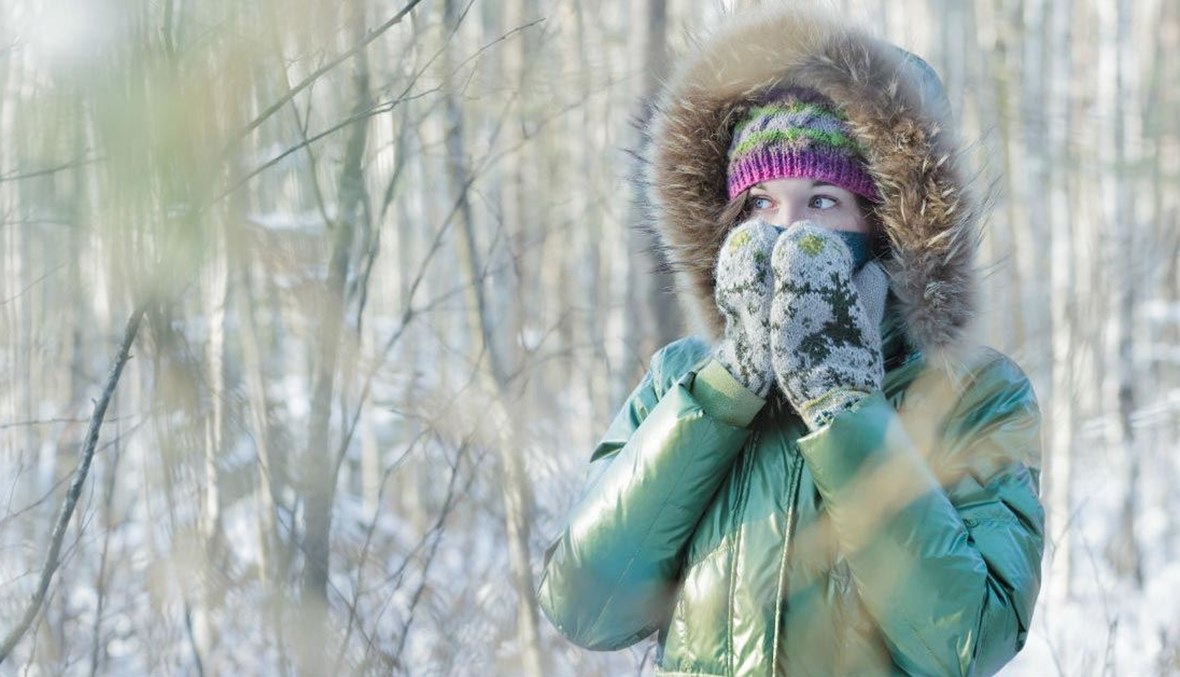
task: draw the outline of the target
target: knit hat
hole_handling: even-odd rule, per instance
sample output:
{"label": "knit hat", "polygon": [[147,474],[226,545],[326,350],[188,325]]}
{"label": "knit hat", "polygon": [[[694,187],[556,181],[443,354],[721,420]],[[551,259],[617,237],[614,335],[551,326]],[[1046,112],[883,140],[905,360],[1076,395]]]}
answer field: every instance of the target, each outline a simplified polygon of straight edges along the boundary
{"label": "knit hat", "polygon": [[728,154],[728,192],[730,200],[757,183],[778,178],[809,177],[828,182],[875,202],[881,201],[878,191],[866,168],[866,162],[859,143],[854,139],[844,114],[834,103],[817,92],[800,88],[772,91],[762,104],[751,109],[745,119],[736,125]]}

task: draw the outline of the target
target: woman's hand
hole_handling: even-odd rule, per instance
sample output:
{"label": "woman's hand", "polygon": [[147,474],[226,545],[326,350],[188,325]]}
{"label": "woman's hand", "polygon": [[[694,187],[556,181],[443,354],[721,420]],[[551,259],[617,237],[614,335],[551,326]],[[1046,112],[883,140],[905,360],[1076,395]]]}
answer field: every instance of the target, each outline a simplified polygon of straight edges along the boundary
{"label": "woman's hand", "polygon": [[777,381],[792,405],[813,431],[841,411],[851,408],[865,396],[881,387],[884,374],[879,327],[888,286],[887,279],[878,265],[870,261],[853,280],[851,255],[839,237],[830,231],[806,221],[793,224],[776,242],[771,259],[775,281],[771,315],[771,344],[772,362]]}
{"label": "woman's hand", "polygon": [[770,351],[770,311],[774,285],[770,259],[781,230],[762,220],[751,220],[732,230],[723,243],[717,264],[715,298],[725,320],[725,336],[715,350],[715,357],[735,379],[760,397],[766,396],[774,382]]}

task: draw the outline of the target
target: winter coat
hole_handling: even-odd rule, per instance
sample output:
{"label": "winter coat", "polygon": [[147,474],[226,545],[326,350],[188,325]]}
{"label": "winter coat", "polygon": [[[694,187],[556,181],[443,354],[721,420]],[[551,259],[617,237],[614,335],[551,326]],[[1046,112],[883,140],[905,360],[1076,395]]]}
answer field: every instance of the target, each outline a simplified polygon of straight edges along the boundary
{"label": "winter coat", "polygon": [[[648,196],[662,247],[701,334],[662,348],[593,453],[583,495],[548,552],[538,592],[540,607],[562,634],[587,649],[618,650],[658,631],[660,672],[686,675],[991,674],[1008,662],[1024,644],[1040,583],[1044,515],[1039,501],[1040,417],[1032,387],[1015,363],[994,350],[972,347],[966,336],[976,288],[973,260],[978,215],[960,169],[941,84],[926,63],[812,8],[789,8],[773,14],[746,15],[717,30],[672,76],[648,128]],[[845,110],[885,202],[877,209],[893,254],[885,263],[892,286],[882,331],[887,370],[883,388],[811,433],[780,395],[764,401],[735,381],[710,355],[724,328],[713,298],[713,270],[722,238],[715,219],[725,201],[725,160],[733,125],[768,85],[804,85],[825,94]]]}

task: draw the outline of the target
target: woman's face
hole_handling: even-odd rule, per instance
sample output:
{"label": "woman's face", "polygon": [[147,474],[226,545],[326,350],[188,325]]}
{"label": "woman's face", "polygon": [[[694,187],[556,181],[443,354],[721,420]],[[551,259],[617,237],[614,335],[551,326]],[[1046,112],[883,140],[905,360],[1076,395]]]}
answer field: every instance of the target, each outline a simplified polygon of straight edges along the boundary
{"label": "woman's face", "polygon": [[822,227],[833,230],[870,233],[869,224],[859,205],[856,195],[845,189],[826,182],[810,178],[793,177],[769,180],[756,184],[750,189],[747,201],[748,217],[758,217],[774,225],[785,228],[798,221],[809,220]]}

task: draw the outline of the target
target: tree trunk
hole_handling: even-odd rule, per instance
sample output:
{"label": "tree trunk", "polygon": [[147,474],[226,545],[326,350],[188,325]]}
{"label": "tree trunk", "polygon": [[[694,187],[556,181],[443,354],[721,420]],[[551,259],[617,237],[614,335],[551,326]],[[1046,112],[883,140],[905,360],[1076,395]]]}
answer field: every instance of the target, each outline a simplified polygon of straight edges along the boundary
{"label": "tree trunk", "polygon": [[[983,86],[978,94],[981,119],[992,121],[997,130],[988,135],[990,155],[997,156],[998,169],[997,185],[1003,186],[1001,208],[996,210],[995,226],[987,230],[981,244],[980,259],[994,263],[1005,262],[1012,267],[1011,258],[1013,231],[1017,217],[1013,189],[1016,168],[1013,158],[1011,101],[1012,77],[1010,31],[1005,17],[1002,0],[991,0],[971,5],[980,53]],[[987,319],[989,329],[988,342],[998,346],[1012,345],[1020,330],[1019,304],[1014,301],[1019,293],[1019,270],[1010,276],[992,276],[982,281],[985,295],[997,312],[990,313]]]}
{"label": "tree trunk", "polygon": [[[613,380],[610,399],[613,406],[621,403],[646,365],[648,357],[659,348],[675,339],[683,330],[683,321],[676,298],[672,293],[675,283],[671,274],[657,271],[661,264],[654,252],[655,236],[647,219],[655,217],[645,212],[640,195],[633,195],[627,221],[626,252],[609,258],[626,267],[623,274],[626,316],[621,350],[613,355],[612,365]],[[667,0],[644,0],[635,4],[643,30],[633,31],[634,44],[630,46],[630,53],[642,76],[632,99],[639,107],[635,117],[643,122],[650,118],[656,93],[668,70],[667,41]],[[631,185],[637,189],[641,185],[644,168],[636,164],[632,169]],[[637,150],[643,141],[637,129],[628,136],[628,146]]]}
{"label": "tree trunk", "polygon": [[[327,277],[316,317],[315,359],[304,482],[305,492],[303,545],[304,565],[301,581],[303,614],[299,647],[301,652],[300,674],[310,677],[325,674],[326,662],[325,648],[330,644],[327,625],[330,530],[336,482],[335,446],[330,443],[330,419],[342,328],[346,322],[345,286],[349,277],[357,220],[361,217],[364,188],[362,167],[368,127],[367,121],[361,119],[349,127],[337,190],[338,216],[331,225],[331,250]],[[372,107],[366,52],[362,48],[354,58],[352,78],[353,114],[360,114]],[[360,44],[365,36],[365,12],[362,0],[355,0],[348,6],[350,31],[354,44]]]}
{"label": "tree trunk", "polygon": [[[1135,406],[1133,344],[1135,285],[1134,229],[1137,225],[1129,166],[1127,120],[1130,93],[1127,80],[1128,67],[1126,55],[1130,8],[1126,0],[1099,5],[1101,14],[1099,37],[1101,53],[1099,105],[1106,107],[1104,133],[1099,136],[1105,156],[1102,166],[1105,178],[1105,222],[1108,226],[1108,270],[1113,272],[1115,280],[1110,301],[1114,306],[1115,341],[1105,391],[1114,422],[1109,447],[1122,461],[1124,476],[1123,494],[1118,521],[1114,534],[1107,546],[1107,555],[1119,574],[1130,578],[1139,589],[1143,583],[1142,559],[1136,531],[1140,460],[1131,418]],[[1103,86],[1110,86],[1109,98],[1103,97]]]}
{"label": "tree trunk", "polygon": [[[1180,92],[1166,84],[1180,81],[1180,64],[1168,57],[1180,51],[1180,6],[1173,2],[1161,2],[1155,25],[1159,27],[1155,49],[1151,60],[1153,96],[1148,99],[1146,110],[1151,112],[1154,123],[1149,148],[1153,149],[1152,173],[1153,223],[1162,240],[1169,244],[1161,254],[1165,262],[1160,294],[1165,310],[1160,343],[1173,349],[1180,344],[1180,319],[1177,312],[1180,307],[1180,152],[1180,124],[1175,113],[1180,103]],[[1180,525],[1174,516],[1180,511],[1180,489],[1175,482],[1167,482],[1164,489],[1163,512],[1174,517],[1168,523],[1163,556],[1166,562],[1176,560]],[[1180,370],[1172,354],[1165,354],[1159,366],[1159,392],[1164,392],[1180,380]],[[1162,440],[1158,446],[1165,476],[1176,477],[1180,464]],[[1172,408],[1161,434],[1164,441],[1180,438],[1180,412]]]}
{"label": "tree trunk", "polygon": [[109,466],[106,470],[106,481],[104,494],[102,524],[103,528],[103,538],[98,572],[95,583],[96,606],[92,637],[90,676],[94,677],[102,671],[103,664],[106,660],[107,654],[102,632],[102,623],[106,599],[108,595],[107,580],[108,557],[111,535],[115,528],[114,511],[115,488],[122,445],[120,439],[120,399],[115,400],[114,442]]}
{"label": "tree trunk", "polygon": [[[477,366],[488,400],[489,420],[500,435],[499,444],[502,478],[501,486],[504,508],[512,581],[518,597],[517,628],[521,654],[521,672],[532,677],[543,675],[534,590],[529,553],[529,539],[532,499],[511,412],[508,369],[498,348],[484,290],[483,268],[474,231],[473,214],[466,192],[471,179],[464,141],[464,117],[453,83],[448,83],[444,96],[444,109],[447,122],[446,145],[448,178],[459,207],[456,217],[459,221],[463,252],[468,271],[468,288],[473,353],[487,359],[487,367]],[[457,30],[459,19],[458,0],[445,0],[444,21],[448,29]],[[450,72],[450,52],[454,44],[445,47],[447,56],[444,72]]]}
{"label": "tree trunk", "polygon": [[[205,347],[204,364],[209,408],[204,420],[203,475],[200,526],[204,564],[207,571],[218,571],[222,554],[221,499],[218,460],[224,446],[225,433],[224,406],[226,394],[225,379],[226,314],[229,294],[226,228],[223,217],[214,226],[212,254],[205,271],[203,290],[203,312],[209,327],[209,337]],[[196,615],[197,647],[203,663],[210,666],[215,664],[211,657],[215,627],[213,616],[220,593],[215,589],[220,579],[214,576],[205,576],[198,598],[199,609]]]}
{"label": "tree trunk", "polygon": [[1052,387],[1048,398],[1047,427],[1050,443],[1045,462],[1044,482],[1048,508],[1048,530],[1057,544],[1053,554],[1050,596],[1055,603],[1064,603],[1070,595],[1072,566],[1072,530],[1068,528],[1073,511],[1071,490],[1073,471],[1074,433],[1077,427],[1074,397],[1074,363],[1076,359],[1074,333],[1074,239],[1077,235],[1075,217],[1072,210],[1069,180],[1072,168],[1070,109],[1072,70],[1070,57],[1072,0],[1053,0],[1050,12],[1048,83],[1046,115],[1047,119],[1049,160],[1049,191],[1046,203],[1050,232],[1050,289],[1052,352]]}

